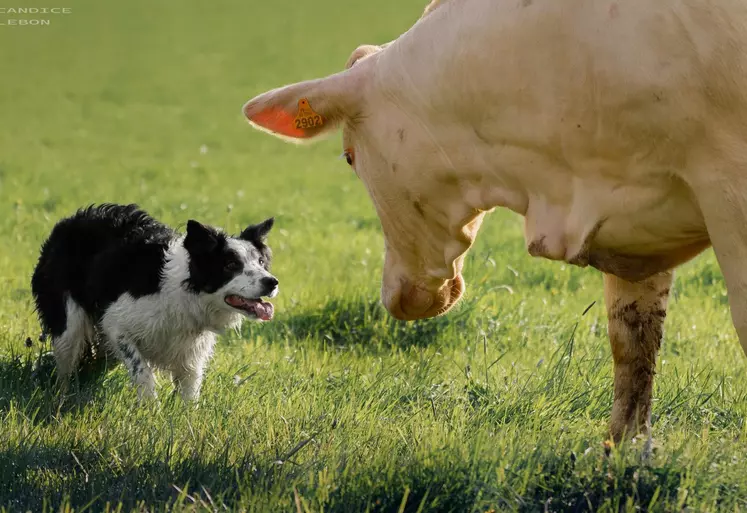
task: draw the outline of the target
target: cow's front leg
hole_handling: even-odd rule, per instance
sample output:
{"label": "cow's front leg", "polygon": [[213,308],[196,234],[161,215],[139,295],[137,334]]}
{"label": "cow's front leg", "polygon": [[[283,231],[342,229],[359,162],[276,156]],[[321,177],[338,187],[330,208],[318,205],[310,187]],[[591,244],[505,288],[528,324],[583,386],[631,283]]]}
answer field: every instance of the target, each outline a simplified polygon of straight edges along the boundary
{"label": "cow's front leg", "polygon": [[724,278],[727,290],[732,320],[743,350],[747,355],[747,181],[747,162],[733,169],[730,175],[717,168],[706,168],[691,182],[706,223],[708,234]]}
{"label": "cow's front leg", "polygon": [[625,436],[633,436],[639,433],[649,433],[652,391],[656,360],[661,343],[669,292],[673,279],[673,271],[655,275],[640,282],[632,283],[608,274],[604,274],[605,298],[608,315],[608,328],[614,364],[614,398],[610,426],[610,433],[614,441],[619,441]]}

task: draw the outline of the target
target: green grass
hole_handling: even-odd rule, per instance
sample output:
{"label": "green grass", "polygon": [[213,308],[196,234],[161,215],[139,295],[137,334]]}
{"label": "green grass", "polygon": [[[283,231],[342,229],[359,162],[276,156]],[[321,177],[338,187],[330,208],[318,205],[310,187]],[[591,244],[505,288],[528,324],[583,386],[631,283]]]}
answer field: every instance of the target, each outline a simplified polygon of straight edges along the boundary
{"label": "green grass", "polygon": [[[503,211],[490,215],[466,264],[467,296],[449,316],[409,325],[391,320],[377,302],[384,241],[364,188],[341,160],[338,137],[311,147],[295,148],[249,129],[239,111],[245,100],[273,86],[338,71],[357,44],[388,41],[407,28],[422,11],[424,0],[228,2],[141,0],[113,2],[69,1],[74,14],[54,17],[50,27],[0,27],[0,491],[0,510],[129,510],[364,511],[635,511],[734,511],[747,509],[747,366],[729,318],[724,283],[712,253],[705,254],[678,272],[657,373],[653,413],[657,450],[648,465],[640,462],[640,446],[625,444],[606,456],[602,444],[612,400],[611,362],[599,273],[529,258],[524,249],[520,219]],[[275,214],[277,223],[270,240],[281,285],[276,320],[221,338],[196,411],[169,397],[171,385],[162,377],[159,404],[141,408],[122,368],[80,388],[80,393],[60,410],[47,374],[32,371],[42,350],[28,284],[40,244],[56,220],[85,204],[105,201],[136,202],[167,222],[182,227],[191,217],[233,230]]]}

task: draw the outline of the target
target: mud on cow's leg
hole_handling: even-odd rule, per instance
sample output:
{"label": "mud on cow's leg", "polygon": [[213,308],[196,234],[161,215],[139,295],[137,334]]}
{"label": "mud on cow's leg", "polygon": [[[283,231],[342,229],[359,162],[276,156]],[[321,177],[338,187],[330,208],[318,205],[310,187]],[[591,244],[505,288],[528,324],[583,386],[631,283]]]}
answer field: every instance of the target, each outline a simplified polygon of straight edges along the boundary
{"label": "mud on cow's leg", "polygon": [[649,434],[652,392],[656,360],[661,343],[669,293],[673,278],[673,270],[655,275],[643,281],[632,283],[608,274],[604,274],[605,298],[608,315],[609,334],[614,364],[614,400],[610,424],[610,433],[614,441],[619,441],[625,436],[634,436],[639,433]]}

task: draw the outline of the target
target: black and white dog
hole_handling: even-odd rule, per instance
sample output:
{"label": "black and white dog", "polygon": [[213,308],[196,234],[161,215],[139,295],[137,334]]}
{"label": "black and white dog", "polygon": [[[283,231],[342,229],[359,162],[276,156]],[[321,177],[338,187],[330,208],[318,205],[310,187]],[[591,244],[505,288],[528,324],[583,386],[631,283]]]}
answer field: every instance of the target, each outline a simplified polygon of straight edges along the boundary
{"label": "black and white dog", "polygon": [[85,352],[113,356],[125,364],[140,397],[156,397],[153,369],[157,368],[169,371],[183,398],[193,400],[198,397],[205,369],[216,341],[215,334],[230,327],[237,328],[244,318],[271,320],[274,310],[272,304],[261,299],[278,295],[278,281],[270,272],[271,251],[264,241],[274,222],[273,218],[247,228],[237,237],[230,237],[219,230],[191,220],[187,222],[186,235],[180,235],[134,205],[103,204],[79,210],[76,214],[57,223],[42,248],[40,258],[32,278],[32,290],[43,330],[51,336],[59,378],[64,390],[72,373],[77,371]]}

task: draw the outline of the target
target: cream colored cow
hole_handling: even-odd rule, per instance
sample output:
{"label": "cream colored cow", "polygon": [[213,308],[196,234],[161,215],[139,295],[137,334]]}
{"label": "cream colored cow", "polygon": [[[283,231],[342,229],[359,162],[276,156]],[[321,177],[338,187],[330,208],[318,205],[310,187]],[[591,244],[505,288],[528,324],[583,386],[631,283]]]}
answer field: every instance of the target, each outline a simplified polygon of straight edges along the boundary
{"label": "cream colored cow", "polygon": [[[393,317],[410,320],[445,314],[463,293],[462,265],[486,212],[501,206],[523,215],[528,253],[603,271],[615,376],[611,431],[614,438],[649,429],[652,383],[674,268],[713,245],[727,284],[733,320],[743,347],[747,348],[747,31],[747,3],[742,0],[449,0],[434,3],[410,30],[384,47],[369,46],[356,49],[345,72],[276,89],[254,98],[243,107],[252,125],[291,140],[309,139],[341,126],[346,156],[370,194],[381,221],[386,247],[382,301]],[[320,119],[303,127],[296,116],[300,100],[306,101]]]}

